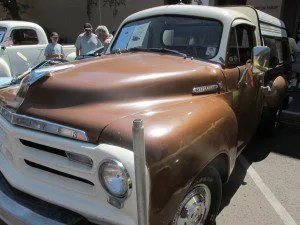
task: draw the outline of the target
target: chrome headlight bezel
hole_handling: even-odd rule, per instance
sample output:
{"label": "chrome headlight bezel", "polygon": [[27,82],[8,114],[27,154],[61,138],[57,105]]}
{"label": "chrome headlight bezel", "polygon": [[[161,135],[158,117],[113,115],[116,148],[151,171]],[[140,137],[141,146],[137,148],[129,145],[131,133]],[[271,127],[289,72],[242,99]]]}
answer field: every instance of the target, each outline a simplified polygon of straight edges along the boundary
{"label": "chrome headlight bezel", "polygon": [[[113,198],[120,201],[120,202],[124,202],[130,196],[132,192],[132,181],[130,175],[124,165],[119,160],[113,159],[106,159],[102,161],[101,161],[98,172],[99,180],[103,188],[108,195]],[[105,182],[103,177],[104,167],[109,163],[119,166],[120,171],[124,176],[126,179],[126,189],[127,187],[126,193],[119,195],[114,194],[107,186],[106,182]]]}

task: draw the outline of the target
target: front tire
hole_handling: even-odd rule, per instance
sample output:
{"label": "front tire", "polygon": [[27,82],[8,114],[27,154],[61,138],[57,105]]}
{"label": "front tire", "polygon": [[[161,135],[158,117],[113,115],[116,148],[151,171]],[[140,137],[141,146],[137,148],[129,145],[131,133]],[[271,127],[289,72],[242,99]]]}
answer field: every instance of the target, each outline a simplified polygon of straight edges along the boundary
{"label": "front tire", "polygon": [[187,194],[181,203],[175,215],[173,220],[172,225],[208,225],[213,224],[218,213],[221,200],[222,192],[222,184],[220,176],[216,169],[212,167],[207,167],[201,172],[199,176],[189,189]]}

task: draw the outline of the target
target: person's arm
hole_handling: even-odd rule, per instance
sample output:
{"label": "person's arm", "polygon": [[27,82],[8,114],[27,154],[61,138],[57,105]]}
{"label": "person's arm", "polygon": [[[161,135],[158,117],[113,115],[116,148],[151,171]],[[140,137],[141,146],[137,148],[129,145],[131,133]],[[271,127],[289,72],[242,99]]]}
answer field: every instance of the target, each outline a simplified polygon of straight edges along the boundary
{"label": "person's arm", "polygon": [[46,58],[47,59],[57,58],[60,57],[60,54],[53,54],[51,55],[47,55]]}
{"label": "person's arm", "polygon": [[81,45],[80,42],[80,36],[78,36],[76,42],[75,41],[76,52],[76,56],[79,56],[80,54]]}
{"label": "person's arm", "polygon": [[50,48],[49,44],[48,44],[45,49],[44,55],[46,59],[49,59],[50,55],[50,51],[49,53],[50,49],[49,46]]}
{"label": "person's arm", "polygon": [[60,45],[61,49],[61,58],[65,58],[65,53],[63,48],[62,45]]}

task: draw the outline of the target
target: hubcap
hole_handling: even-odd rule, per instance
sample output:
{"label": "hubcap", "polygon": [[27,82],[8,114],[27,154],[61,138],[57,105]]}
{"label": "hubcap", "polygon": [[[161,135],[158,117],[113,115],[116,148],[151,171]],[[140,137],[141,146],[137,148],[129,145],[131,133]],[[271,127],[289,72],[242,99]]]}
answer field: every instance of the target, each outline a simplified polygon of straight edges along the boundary
{"label": "hubcap", "polygon": [[181,204],[181,205],[174,219],[173,224],[174,225],[203,225],[206,220],[210,208],[211,202],[211,193],[209,189],[206,185],[202,184],[196,186],[185,198]]}

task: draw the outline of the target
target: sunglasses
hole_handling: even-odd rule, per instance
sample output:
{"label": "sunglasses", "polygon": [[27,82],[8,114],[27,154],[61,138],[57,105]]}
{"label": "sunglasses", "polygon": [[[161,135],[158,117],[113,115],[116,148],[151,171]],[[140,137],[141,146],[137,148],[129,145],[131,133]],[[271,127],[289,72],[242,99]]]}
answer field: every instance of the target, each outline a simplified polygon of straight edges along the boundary
{"label": "sunglasses", "polygon": [[92,28],[85,28],[84,30],[87,32],[92,31]]}

